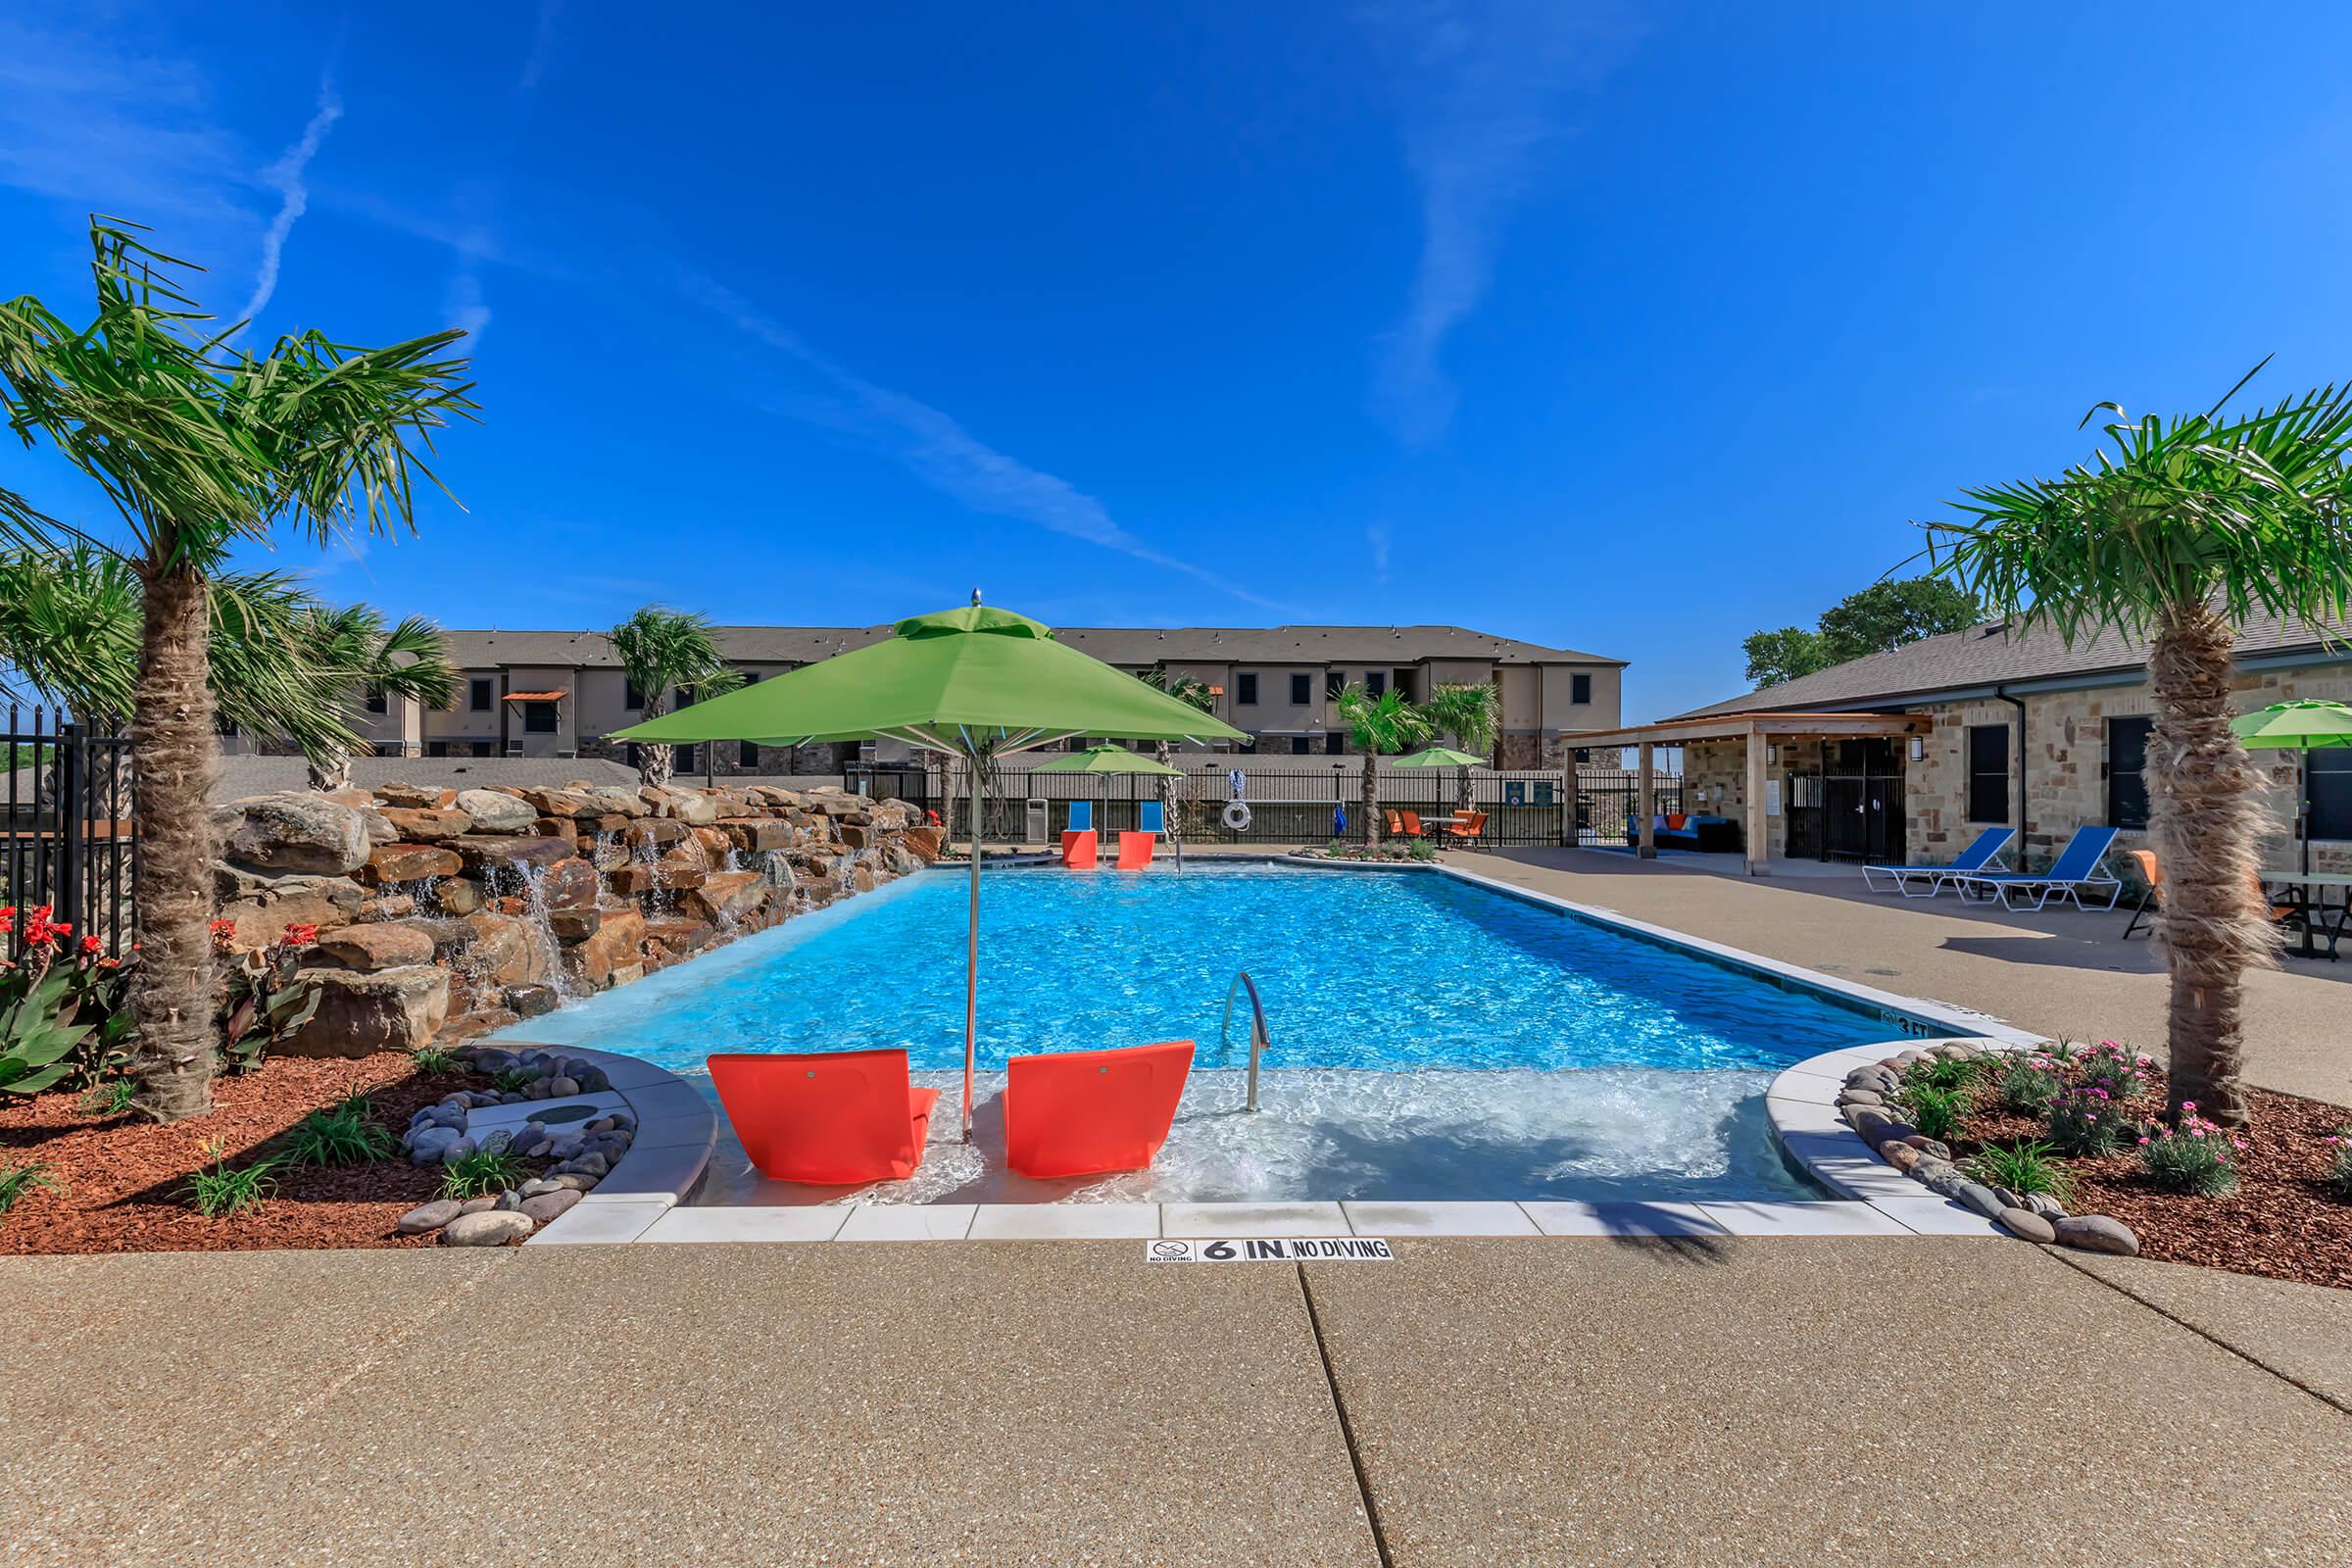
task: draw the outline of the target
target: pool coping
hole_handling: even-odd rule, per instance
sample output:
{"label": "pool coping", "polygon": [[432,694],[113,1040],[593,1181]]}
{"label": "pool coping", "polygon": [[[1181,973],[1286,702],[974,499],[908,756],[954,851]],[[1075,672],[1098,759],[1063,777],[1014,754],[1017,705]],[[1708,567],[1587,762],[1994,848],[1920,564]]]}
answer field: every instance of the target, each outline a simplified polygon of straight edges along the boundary
{"label": "pool coping", "polygon": [[602,1069],[610,1081],[610,1092],[625,1102],[637,1124],[627,1151],[580,1200],[527,1237],[524,1245],[633,1241],[670,1209],[687,1201],[702,1185],[716,1148],[716,1116],[700,1092],[677,1074],[639,1057],[589,1048],[502,1041],[499,1049],[557,1051]]}

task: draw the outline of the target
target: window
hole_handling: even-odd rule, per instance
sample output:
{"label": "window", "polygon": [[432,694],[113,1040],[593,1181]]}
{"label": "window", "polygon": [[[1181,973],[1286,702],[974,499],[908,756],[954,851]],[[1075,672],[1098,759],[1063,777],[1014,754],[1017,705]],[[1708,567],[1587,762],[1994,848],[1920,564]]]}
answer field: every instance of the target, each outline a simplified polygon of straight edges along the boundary
{"label": "window", "polygon": [[487,677],[472,677],[469,682],[469,710],[475,712],[487,712],[493,710],[493,681]]}
{"label": "window", "polygon": [[558,705],[552,702],[541,702],[523,703],[525,734],[554,734],[560,731],[560,716]]}
{"label": "window", "polygon": [[2308,835],[2313,840],[2352,840],[2352,751],[2327,747],[2305,753],[2305,776],[2308,793]]}
{"label": "window", "polygon": [[1571,691],[1570,700],[1573,705],[1583,706],[1590,705],[1592,700],[1592,685],[1591,673],[1578,672],[1571,675]]}
{"label": "window", "polygon": [[472,757],[479,759],[486,759],[493,758],[496,754],[496,746],[494,742],[486,740],[472,742]]}
{"label": "window", "polygon": [[673,767],[676,772],[690,774],[697,770],[697,747],[692,745],[676,747],[673,752]]}
{"label": "window", "polygon": [[1340,732],[1332,732],[1325,735],[1325,751],[1328,755],[1337,756],[1346,755],[1347,736]]}
{"label": "window", "polygon": [[1289,752],[1294,756],[1306,756],[1312,754],[1313,747],[1311,738],[1303,735],[1291,737]]}
{"label": "window", "polygon": [[365,696],[365,707],[369,713],[383,714],[388,711],[388,701],[386,692],[381,686],[371,685],[367,689]]}
{"label": "window", "polygon": [[1241,706],[1256,706],[1258,701],[1258,676],[1256,672],[1243,672],[1237,676],[1236,689],[1236,703]]}
{"label": "window", "polygon": [[2009,799],[2009,752],[2010,730],[2006,724],[1969,726],[1967,736],[1968,783],[1967,788],[1967,816],[1971,823],[2006,824],[2010,821]]}
{"label": "window", "polygon": [[2148,819],[2148,799],[2143,774],[2146,747],[2153,720],[2148,717],[2115,717],[2107,720],[2106,825],[2117,828],[2145,829]]}
{"label": "window", "polygon": [[451,756],[451,744],[446,740],[427,741],[424,755],[429,759],[443,759]]}
{"label": "window", "polygon": [[1366,696],[1377,699],[1386,692],[1388,685],[1388,675],[1386,671],[1370,670],[1365,673],[1364,684]]}
{"label": "window", "polygon": [[1290,704],[1295,707],[1305,707],[1311,705],[1311,676],[1301,673],[1294,673],[1290,678]]}
{"label": "window", "polygon": [[760,747],[755,743],[747,741],[740,743],[739,756],[739,765],[745,768],[757,770],[760,762]]}
{"label": "window", "polygon": [[1343,692],[1346,681],[1345,671],[1331,670],[1325,674],[1325,695],[1327,700],[1336,700]]}
{"label": "window", "polygon": [[405,744],[398,741],[379,741],[374,744],[373,751],[375,756],[383,758],[400,758],[406,755]]}
{"label": "window", "polygon": [[644,705],[643,691],[634,680],[625,680],[624,709],[633,711],[642,711]]}

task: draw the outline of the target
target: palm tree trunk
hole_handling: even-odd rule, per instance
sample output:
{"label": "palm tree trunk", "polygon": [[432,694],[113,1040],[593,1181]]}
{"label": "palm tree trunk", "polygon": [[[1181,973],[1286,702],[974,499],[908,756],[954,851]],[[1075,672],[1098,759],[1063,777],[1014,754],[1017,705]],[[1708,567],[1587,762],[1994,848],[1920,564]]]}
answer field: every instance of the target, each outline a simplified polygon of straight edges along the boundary
{"label": "palm tree trunk", "polygon": [[673,750],[670,745],[659,743],[643,743],[639,750],[639,765],[641,785],[647,788],[665,788],[673,774]]}
{"label": "palm tree trunk", "polygon": [[139,960],[131,972],[130,1003],[138,1024],[131,1069],[140,1086],[134,1105],[159,1121],[172,1121],[209,1112],[217,1028],[216,963],[210,924],[216,909],[211,862],[216,853],[208,800],[217,760],[214,705],[209,686],[208,593],[200,573],[173,565],[145,575],[141,658],[130,736],[138,837],[133,891],[140,944]]}
{"label": "palm tree trunk", "polygon": [[351,755],[339,747],[326,747],[318,755],[306,759],[310,789],[319,792],[331,792],[348,787],[351,782]]}
{"label": "palm tree trunk", "polygon": [[1379,835],[1379,814],[1377,803],[1377,781],[1376,766],[1378,752],[1368,748],[1364,755],[1361,783],[1361,808],[1364,848],[1369,851],[1377,847]]}
{"label": "palm tree trunk", "polygon": [[2169,1046],[2172,1109],[2177,1118],[2182,1101],[2194,1102],[2200,1113],[2227,1126],[2242,1126],[2248,1117],[2238,1079],[2242,1042],[2243,970],[2276,962],[2277,935],[2256,905],[2260,843],[2267,823],[2256,799],[2263,782],[2231,730],[2233,667],[2230,627],[2202,602],[2175,605],[2160,622],[2150,655],[2156,708],[2144,772],[2150,800],[2150,840],[2165,873],[2165,897],[2156,927],[2170,969]]}
{"label": "palm tree trunk", "polygon": [[[1181,808],[1183,802],[1182,791],[1189,786],[1189,778],[1184,779],[1163,775],[1156,780],[1163,812],[1165,834],[1172,843],[1180,842],[1183,835]],[[1154,759],[1163,766],[1173,766],[1173,748],[1170,742],[1163,740],[1154,743]]]}

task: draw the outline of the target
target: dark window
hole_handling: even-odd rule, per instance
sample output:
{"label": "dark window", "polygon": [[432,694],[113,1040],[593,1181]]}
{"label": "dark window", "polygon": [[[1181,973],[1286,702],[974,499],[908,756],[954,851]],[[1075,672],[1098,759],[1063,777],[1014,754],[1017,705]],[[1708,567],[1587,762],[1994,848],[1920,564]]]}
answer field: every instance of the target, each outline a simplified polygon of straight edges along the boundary
{"label": "dark window", "polygon": [[478,759],[486,759],[493,758],[496,754],[496,743],[488,740],[479,740],[471,743],[472,747],[472,756]]}
{"label": "dark window", "polygon": [[1311,755],[1313,750],[1311,738],[1306,736],[1294,736],[1290,742],[1290,754],[1296,756]]}
{"label": "dark window", "polygon": [[1373,698],[1378,698],[1386,692],[1388,684],[1387,671],[1366,671],[1364,683],[1366,695]]}
{"label": "dark window", "polygon": [[1969,726],[1967,746],[1968,765],[1967,819],[1973,823],[2006,824],[2010,821],[2009,799],[2009,725],[2003,724]]}
{"label": "dark window", "polygon": [[425,757],[430,758],[446,758],[452,755],[449,741],[427,741],[425,748]]}
{"label": "dark window", "polygon": [[746,741],[740,744],[739,762],[743,768],[757,769],[760,762],[760,747],[755,743]]}
{"label": "dark window", "polygon": [[1239,706],[1256,706],[1258,701],[1258,675],[1254,672],[1245,672],[1238,675],[1236,685],[1236,701]]}
{"label": "dark window", "polygon": [[696,770],[697,757],[697,748],[692,745],[676,747],[673,753],[673,767],[676,772],[690,774]]}
{"label": "dark window", "polygon": [[643,692],[634,680],[625,681],[624,704],[625,709],[633,711],[642,710],[644,705]]}
{"label": "dark window", "polygon": [[2106,825],[2117,828],[2145,829],[2148,821],[2148,800],[2143,773],[2146,746],[2153,721],[2150,717],[2119,717],[2107,719]]}
{"label": "dark window", "polygon": [[386,691],[381,686],[371,686],[367,689],[365,697],[365,707],[369,713],[385,714],[388,710],[388,701]]}
{"label": "dark window", "polygon": [[223,737],[234,738],[239,734],[238,726],[231,720],[220,717],[217,721],[217,728],[220,735]]}
{"label": "dark window", "polygon": [[1305,707],[1311,703],[1311,676],[1295,673],[1290,678],[1290,701],[1293,706]]}
{"label": "dark window", "polygon": [[474,677],[469,680],[469,708],[471,711],[485,712],[493,710],[493,681],[487,677]]}
{"label": "dark window", "polygon": [[1413,670],[1400,668],[1393,671],[1392,682],[1395,690],[1402,697],[1411,698]]}
{"label": "dark window", "polygon": [[1325,695],[1327,700],[1336,700],[1344,690],[1346,679],[1344,671],[1335,670],[1325,673]]}
{"label": "dark window", "polygon": [[1325,735],[1325,750],[1328,755],[1338,756],[1346,754],[1347,738],[1344,733],[1332,732]]}
{"label": "dark window", "polygon": [[406,755],[404,743],[395,741],[380,741],[374,744],[374,754],[379,757],[388,758],[398,758]]}
{"label": "dark window", "polygon": [[2352,840],[2352,750],[2325,748],[2305,753],[2310,839],[2316,840]]}
{"label": "dark window", "polygon": [[560,731],[560,717],[558,704],[541,701],[523,704],[525,732],[532,734],[554,734]]}
{"label": "dark window", "polygon": [[624,764],[630,767],[636,767],[640,765],[640,747],[638,742],[624,742]]}
{"label": "dark window", "polygon": [[1571,704],[1576,705],[1590,705],[1592,700],[1592,686],[1591,673],[1578,672],[1571,675]]}

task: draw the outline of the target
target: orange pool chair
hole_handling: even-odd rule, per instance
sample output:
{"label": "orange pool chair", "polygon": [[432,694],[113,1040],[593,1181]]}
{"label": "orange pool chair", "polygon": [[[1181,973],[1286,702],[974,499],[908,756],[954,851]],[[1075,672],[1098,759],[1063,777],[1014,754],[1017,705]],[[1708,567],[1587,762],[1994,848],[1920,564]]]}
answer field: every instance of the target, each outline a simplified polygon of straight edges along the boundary
{"label": "orange pool chair", "polygon": [[754,1165],[772,1179],[826,1185],[847,1185],[908,1178],[920,1162],[927,1139],[928,1119],[941,1091],[910,1087],[906,1053],[900,1048],[806,1054],[719,1054],[707,1058],[719,1101]]}
{"label": "orange pool chair", "polygon": [[1118,870],[1140,870],[1149,866],[1152,858],[1156,836],[1150,832],[1122,831],[1119,836],[1119,847],[1114,868]]}
{"label": "orange pool chair", "polygon": [[1010,1057],[1004,1100],[1007,1164],[1021,1175],[1038,1179],[1079,1176],[1148,1168],[1167,1137],[1194,1055],[1195,1044],[1189,1040],[1101,1051]]}
{"label": "orange pool chair", "polygon": [[1065,830],[1061,836],[1061,863],[1066,867],[1076,869],[1094,869],[1098,863],[1098,841],[1096,832],[1091,829],[1078,830]]}
{"label": "orange pool chair", "polygon": [[1402,837],[1419,838],[1425,836],[1425,830],[1421,820],[1414,810],[1402,810]]}

